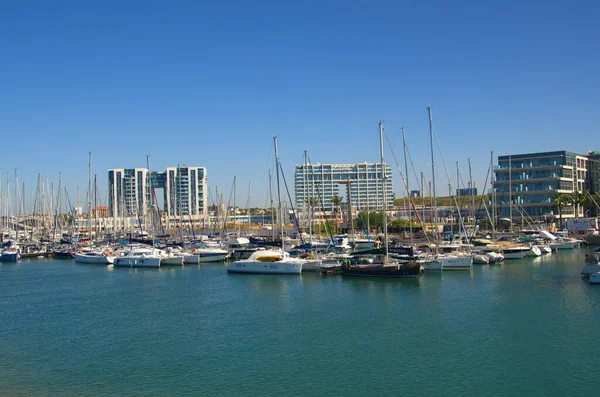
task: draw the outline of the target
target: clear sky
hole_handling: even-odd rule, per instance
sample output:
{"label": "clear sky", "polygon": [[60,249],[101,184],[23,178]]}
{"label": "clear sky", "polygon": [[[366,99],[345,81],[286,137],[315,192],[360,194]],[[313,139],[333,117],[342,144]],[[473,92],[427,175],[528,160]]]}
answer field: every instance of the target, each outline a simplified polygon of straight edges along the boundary
{"label": "clear sky", "polygon": [[[278,134],[281,159],[289,185],[293,185],[293,166],[303,162],[303,151],[307,149],[313,162],[332,163],[374,162],[379,160],[377,122],[382,120],[402,163],[401,127],[405,127],[415,171],[431,178],[426,107],[432,103],[437,136],[454,184],[457,160],[464,180],[468,180],[467,159],[472,158],[474,177],[481,190],[492,151],[497,155],[562,149],[582,153],[599,148],[600,1],[562,1],[273,1],[49,1],[5,0],[0,3],[0,130],[2,138],[0,161],[4,179],[16,169],[29,190],[34,188],[38,172],[56,183],[60,171],[70,192],[87,187],[88,152],[93,151],[93,167],[104,193],[109,168],[144,167],[149,153],[153,170],[183,164],[207,167],[210,187],[228,194],[235,174],[238,181],[238,203],[245,204],[248,182],[252,183],[251,204],[265,205],[267,194],[267,174],[273,163],[272,137]],[[436,157],[438,190],[447,193],[447,181],[440,157]],[[394,166],[395,190],[398,197],[405,195]]]}

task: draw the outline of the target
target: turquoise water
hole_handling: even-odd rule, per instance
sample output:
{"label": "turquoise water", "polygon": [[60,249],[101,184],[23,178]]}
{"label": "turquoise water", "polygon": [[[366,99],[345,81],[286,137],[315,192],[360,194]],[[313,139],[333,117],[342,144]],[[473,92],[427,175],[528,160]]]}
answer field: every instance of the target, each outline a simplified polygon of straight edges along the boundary
{"label": "turquoise water", "polygon": [[149,270],[116,269],[56,260],[34,260],[0,265],[0,394],[4,396],[108,396],[263,395],[296,396],[323,395],[333,396],[464,395],[512,396],[517,395],[598,395],[600,319],[600,286],[590,286],[579,274],[587,248],[493,266],[478,266],[471,272],[429,274],[417,280],[364,279],[308,274],[293,276],[228,275],[223,264]]}

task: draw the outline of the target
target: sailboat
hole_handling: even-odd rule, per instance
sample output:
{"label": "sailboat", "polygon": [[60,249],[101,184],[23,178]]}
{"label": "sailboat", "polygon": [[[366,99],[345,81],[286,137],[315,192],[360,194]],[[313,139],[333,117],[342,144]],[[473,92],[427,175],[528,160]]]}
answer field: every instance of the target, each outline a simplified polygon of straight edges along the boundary
{"label": "sailboat", "polygon": [[[285,251],[285,239],[282,238],[282,243],[281,250],[277,250],[273,249],[256,251],[247,259],[237,261],[230,263],[227,267],[227,272],[232,273],[272,274],[290,274],[297,275],[301,274],[303,265],[305,262],[303,259],[293,258]],[[278,204],[279,220],[281,231],[281,236],[284,237],[283,212],[280,184],[280,167],[278,155],[277,141],[277,137],[273,137],[274,141],[275,157],[275,162],[277,177],[277,186]]]}
{"label": "sailboat", "polygon": [[380,121],[379,126],[380,152],[381,154],[381,169],[383,185],[383,217],[384,239],[384,255],[376,257],[376,260],[370,261],[363,263],[363,259],[345,260],[341,268],[343,274],[348,276],[371,277],[406,278],[414,278],[419,276],[422,272],[421,265],[414,261],[409,261],[408,263],[392,262],[389,259],[389,244],[387,222],[386,182],[383,143],[383,123]]}

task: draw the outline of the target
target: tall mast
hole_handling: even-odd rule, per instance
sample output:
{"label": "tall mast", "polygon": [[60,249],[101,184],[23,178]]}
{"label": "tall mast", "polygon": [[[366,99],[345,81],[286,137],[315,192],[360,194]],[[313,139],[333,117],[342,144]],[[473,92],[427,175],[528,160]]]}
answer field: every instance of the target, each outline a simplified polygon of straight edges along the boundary
{"label": "tall mast", "polygon": [[[475,228],[476,221],[475,196],[474,186],[473,182],[472,173],[471,159],[469,157],[468,160],[469,172],[470,186],[470,190],[472,210],[473,222],[473,227]],[[473,230],[473,234],[475,232],[474,228]]]}
{"label": "tall mast", "polygon": [[278,152],[277,143],[277,138],[275,135],[273,138],[274,142],[275,160],[276,171],[277,191],[278,207],[280,228],[281,234],[281,241],[282,253],[286,252],[285,251],[284,240],[284,232],[283,211],[283,207],[281,201],[280,176]]}
{"label": "tall mast", "polygon": [[[457,199],[457,208],[459,215],[458,215],[460,218],[461,205],[460,200],[461,196],[460,191],[460,175],[459,166],[459,162],[457,159],[456,164],[456,169],[457,175],[456,173],[457,179],[457,189],[456,193]],[[460,225],[458,225],[457,229],[457,233],[460,233]]]}
{"label": "tall mast", "polygon": [[405,131],[404,127],[401,128],[403,140],[404,154],[405,169],[406,189],[407,197],[409,201],[408,204],[409,216],[410,240],[412,246],[413,240],[412,217],[412,212],[410,200],[410,196],[408,170],[407,151],[407,147]]}
{"label": "tall mast", "polygon": [[92,153],[90,150],[89,154],[88,169],[88,198],[87,202],[88,216],[88,234],[90,245],[92,241],[92,223],[91,206],[92,200],[91,202],[92,192]]}
{"label": "tall mast", "polygon": [[236,176],[234,176],[233,185],[233,210],[234,228],[234,232],[236,236],[239,236],[237,230],[237,220],[236,201]]}
{"label": "tall mast", "polygon": [[433,139],[434,129],[432,115],[432,106],[427,107],[429,119],[430,141],[431,158],[432,170],[432,189],[433,207],[434,205],[433,213],[434,229],[436,237],[436,255],[438,252],[439,238],[437,216],[437,198],[436,193],[435,170],[434,147],[433,143]]}
{"label": "tall mast", "polygon": [[511,234],[513,232],[512,211],[512,202],[513,198],[512,191],[512,170],[511,157],[509,154],[509,166],[508,170],[509,174],[509,212],[510,230]]}
{"label": "tall mast", "polygon": [[[305,196],[305,201],[307,205],[308,211],[308,224],[309,242],[312,242],[312,232],[313,214],[313,210],[314,202],[312,202],[314,199],[314,192],[310,193],[310,197],[309,194],[310,190],[307,183],[308,175],[308,154],[306,150],[304,151],[305,157],[305,168],[304,166],[305,173],[304,184],[306,193]],[[311,167],[311,180],[312,178],[312,165]]]}
{"label": "tall mast", "polygon": [[384,158],[383,135],[383,124],[380,120],[379,125],[380,151],[381,159],[381,168],[383,195],[382,193],[383,203],[383,217],[384,239],[384,251],[385,255],[384,259],[384,263],[387,263],[388,255],[388,248],[389,250],[388,241],[387,217],[386,198],[386,180]]}
{"label": "tall mast", "polygon": [[150,163],[149,159],[150,155],[147,155],[147,166],[146,183],[146,187],[144,190],[144,194],[148,203],[149,211],[148,209],[149,214],[150,228],[150,235],[152,239],[152,244],[154,248],[154,234],[155,236],[154,230],[153,217],[152,200],[152,196],[150,193]]}
{"label": "tall mast", "polygon": [[275,232],[274,225],[275,225],[274,221],[275,221],[273,201],[272,186],[272,174],[270,169],[268,173],[269,179],[269,194],[270,200],[271,220],[272,239],[274,242],[275,238]]}
{"label": "tall mast", "polygon": [[491,190],[492,214],[492,219],[491,223],[492,227],[492,236],[494,239],[495,235],[495,228],[496,206],[496,194],[494,184],[493,156],[493,151],[491,151],[490,162],[491,180],[492,192]]}

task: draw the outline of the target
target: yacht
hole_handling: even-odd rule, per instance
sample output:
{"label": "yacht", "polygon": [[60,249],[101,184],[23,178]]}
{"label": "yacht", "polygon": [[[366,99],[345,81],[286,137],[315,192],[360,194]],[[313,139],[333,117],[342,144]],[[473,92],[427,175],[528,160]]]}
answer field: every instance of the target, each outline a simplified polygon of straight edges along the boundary
{"label": "yacht", "polygon": [[20,253],[18,249],[14,247],[4,249],[0,255],[0,262],[17,262],[20,258]]}
{"label": "yacht", "polygon": [[191,264],[197,264],[207,262],[211,262],[224,261],[228,255],[228,251],[218,248],[212,248],[205,244],[194,244],[193,246],[188,246],[184,252],[185,256],[184,259],[184,263]]}
{"label": "yacht", "polygon": [[258,250],[252,254],[249,258],[230,263],[227,267],[227,272],[232,273],[274,274],[292,274],[297,275],[301,273],[303,265],[306,261],[302,259],[292,258],[286,253],[282,251],[270,250]]}
{"label": "yacht", "polygon": [[85,264],[113,264],[115,257],[110,255],[109,251],[101,251],[95,250],[97,251],[82,252],[78,252],[74,254],[75,262]]}
{"label": "yacht", "polygon": [[159,268],[161,263],[161,251],[151,247],[133,247],[122,256],[115,258],[113,264],[118,267],[155,268]]}
{"label": "yacht", "polygon": [[581,242],[581,240],[574,239],[568,238],[560,238],[550,243],[549,245],[552,250],[574,249],[575,248],[580,246]]}
{"label": "yacht", "polygon": [[600,252],[595,252],[590,255],[586,255],[586,259],[584,267],[581,272],[581,275],[589,277],[599,272],[600,272]]}
{"label": "yacht", "polygon": [[260,250],[264,250],[266,248],[257,246],[250,245],[250,239],[243,237],[231,237],[227,242],[226,249],[230,257],[236,260],[247,259],[254,253]]}

